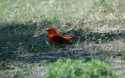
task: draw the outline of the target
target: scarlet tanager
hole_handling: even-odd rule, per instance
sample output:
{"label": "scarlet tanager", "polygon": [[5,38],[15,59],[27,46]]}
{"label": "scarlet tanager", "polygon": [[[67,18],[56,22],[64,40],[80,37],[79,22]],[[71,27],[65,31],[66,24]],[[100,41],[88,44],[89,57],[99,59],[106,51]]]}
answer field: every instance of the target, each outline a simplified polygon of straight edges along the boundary
{"label": "scarlet tanager", "polygon": [[48,34],[48,38],[51,44],[61,45],[64,44],[71,44],[71,42],[73,38],[72,36],[63,36],[60,34],[58,34],[55,28],[48,28],[47,30]]}

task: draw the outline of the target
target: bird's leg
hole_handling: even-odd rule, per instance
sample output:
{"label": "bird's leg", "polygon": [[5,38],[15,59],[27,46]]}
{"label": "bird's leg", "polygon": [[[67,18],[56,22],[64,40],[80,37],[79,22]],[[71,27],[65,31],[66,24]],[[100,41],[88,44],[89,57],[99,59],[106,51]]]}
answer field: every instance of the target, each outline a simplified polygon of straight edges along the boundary
{"label": "bird's leg", "polygon": [[54,50],[55,46],[56,45],[52,44],[52,50]]}
{"label": "bird's leg", "polygon": [[59,48],[62,48],[62,45],[59,45]]}

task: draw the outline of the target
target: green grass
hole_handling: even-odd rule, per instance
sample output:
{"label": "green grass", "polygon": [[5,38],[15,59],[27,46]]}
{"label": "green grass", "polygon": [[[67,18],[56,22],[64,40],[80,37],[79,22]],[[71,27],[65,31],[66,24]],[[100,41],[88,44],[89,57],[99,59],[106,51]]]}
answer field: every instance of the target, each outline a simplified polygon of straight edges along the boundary
{"label": "green grass", "polygon": [[[37,57],[38,54],[42,54],[41,56],[47,55],[45,54],[48,53],[48,57],[43,58],[42,60],[40,58],[40,61],[44,60],[53,60],[50,56],[54,56],[57,58],[55,60],[59,58],[60,58],[60,54],[63,56],[63,51],[69,52],[64,57],[66,58],[70,58],[74,57],[77,51],[86,50],[86,51],[91,53],[96,52],[103,53],[101,54],[105,53],[103,52],[110,53],[104,57],[103,60],[105,60],[111,56],[115,56],[119,53],[122,53],[122,58],[124,58],[124,54],[125,34],[125,2],[124,0],[114,0],[113,2],[110,0],[22,0],[24,1],[18,0],[0,0],[0,60],[3,67],[4,67],[4,65],[3,61],[9,61],[20,60],[20,57],[28,57],[31,55],[33,55]],[[45,32],[45,29],[49,27],[53,27],[57,28],[58,32],[64,35],[73,35],[76,37],[73,41],[74,44],[71,46],[60,48],[56,46],[49,45],[49,43],[47,37],[47,32]],[[33,60],[28,59],[30,60],[23,60],[23,62],[28,62]],[[102,59],[100,54],[100,56],[97,56],[98,59]],[[58,55],[51,54],[51,52],[56,52],[54,53]],[[83,57],[82,55],[78,55],[78,56]]]}

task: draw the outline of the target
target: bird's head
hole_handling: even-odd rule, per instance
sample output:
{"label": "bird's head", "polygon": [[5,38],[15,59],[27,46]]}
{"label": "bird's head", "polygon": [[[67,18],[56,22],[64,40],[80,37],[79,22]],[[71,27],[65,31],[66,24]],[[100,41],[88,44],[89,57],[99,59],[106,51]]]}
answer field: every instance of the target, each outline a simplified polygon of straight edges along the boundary
{"label": "bird's head", "polygon": [[47,31],[49,34],[57,34],[57,32],[55,28],[48,28]]}

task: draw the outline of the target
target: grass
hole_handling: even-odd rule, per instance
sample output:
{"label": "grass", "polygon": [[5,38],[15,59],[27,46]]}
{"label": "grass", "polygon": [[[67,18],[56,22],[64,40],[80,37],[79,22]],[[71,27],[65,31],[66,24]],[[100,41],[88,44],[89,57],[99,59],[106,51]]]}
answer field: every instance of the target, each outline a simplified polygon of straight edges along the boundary
{"label": "grass", "polygon": [[[92,58],[104,59],[105,60],[111,56],[116,57],[119,52],[122,56],[122,58],[125,58],[124,54],[125,32],[125,26],[124,28],[125,22],[125,1],[123,0],[114,0],[113,2],[109,0],[77,0],[79,1],[73,0],[22,0],[24,1],[16,0],[0,0],[0,60],[3,67],[4,67],[4,63],[3,63],[6,59],[5,66],[8,61],[20,60],[24,62],[29,63],[29,61],[34,61],[29,58],[33,58],[30,56],[34,56],[33,59],[36,58],[35,61],[41,60],[39,61],[48,60],[49,62],[53,62],[52,56],[54,56],[54,60],[55,60],[61,57],[68,58],[81,58],[84,51],[88,52],[89,53],[94,53],[96,52],[103,53],[96,56],[96,58],[93,54]],[[75,36],[74,43],[76,43],[71,46],[61,48],[54,46],[49,45],[49,43],[47,39],[47,34],[44,30],[49,27],[55,27],[61,34],[66,35],[73,35]],[[101,58],[102,54],[106,52],[109,54],[103,57],[105,58]],[[45,54],[47,57],[44,58]],[[67,54],[64,52],[68,52]],[[18,64],[17,66],[14,67],[18,67]],[[26,68],[21,68],[24,69]]]}

